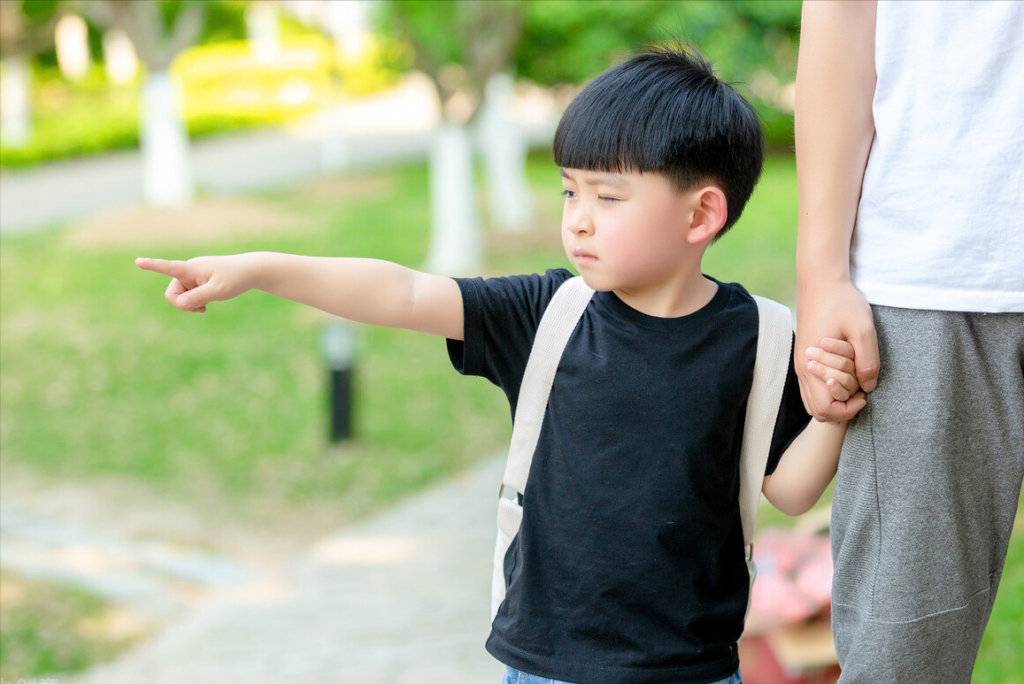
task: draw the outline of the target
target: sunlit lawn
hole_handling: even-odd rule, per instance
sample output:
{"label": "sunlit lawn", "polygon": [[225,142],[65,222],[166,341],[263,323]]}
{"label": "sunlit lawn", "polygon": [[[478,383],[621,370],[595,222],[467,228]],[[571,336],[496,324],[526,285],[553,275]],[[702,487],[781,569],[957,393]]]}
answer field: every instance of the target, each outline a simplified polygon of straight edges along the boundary
{"label": "sunlit lawn", "polygon": [[[323,318],[310,310],[254,292],[203,315],[184,315],[163,302],[164,279],[135,269],[134,256],[185,258],[201,253],[273,250],[310,254],[380,257],[417,267],[426,255],[429,216],[426,169],[418,165],[374,173],[373,191],[315,199],[297,189],[267,194],[259,198],[296,214],[296,230],[270,237],[249,237],[211,246],[158,249],[72,247],[60,231],[3,239],[0,255],[0,446],[2,471],[25,467],[54,478],[79,480],[116,475],[158,487],[169,496],[195,501],[218,499],[257,519],[283,509],[329,503],[335,525],[362,516],[501,450],[510,434],[508,406],[501,392],[482,380],[462,378],[450,368],[443,341],[403,331],[363,328],[358,354],[355,441],[342,447],[328,444],[324,366],[319,347]],[[723,280],[740,280],[753,291],[790,303],[794,300],[795,171],[791,160],[772,160],[741,222],[707,254],[705,271]],[[565,265],[558,238],[560,185],[555,167],[541,154],[531,160],[529,169],[540,213],[538,225],[523,237],[491,236],[486,273],[532,272]],[[1024,623],[1024,542],[1017,534],[975,682],[1021,682],[1020,624]],[[352,177],[353,186],[368,179]]]}
{"label": "sunlit lawn", "polygon": [[[357,370],[356,442],[339,448],[327,445],[325,370],[319,346],[323,319],[316,312],[255,292],[201,315],[183,315],[163,301],[164,278],[134,268],[139,249],[81,250],[66,246],[60,231],[3,240],[1,294],[3,355],[0,364],[3,413],[0,425],[4,466],[24,464],[62,478],[127,475],[161,487],[169,493],[196,499],[231,497],[260,504],[254,510],[272,510],[274,502],[336,501],[341,520],[380,506],[496,450],[508,432],[508,413],[499,392],[482,381],[465,381],[448,367],[443,341],[402,331],[362,328]],[[364,201],[314,204],[281,193],[272,200],[297,214],[296,230],[270,239],[248,239],[211,247],[162,249],[155,256],[175,258],[258,249],[383,257],[414,265],[422,260],[427,240],[426,176],[422,166],[394,171],[389,194]]]}
{"label": "sunlit lawn", "polygon": [[123,629],[124,619],[119,612],[97,597],[77,589],[30,581],[0,573],[0,676],[3,682],[29,681],[36,677],[80,670],[91,664],[110,660],[137,641],[143,633],[133,629],[129,633]]}

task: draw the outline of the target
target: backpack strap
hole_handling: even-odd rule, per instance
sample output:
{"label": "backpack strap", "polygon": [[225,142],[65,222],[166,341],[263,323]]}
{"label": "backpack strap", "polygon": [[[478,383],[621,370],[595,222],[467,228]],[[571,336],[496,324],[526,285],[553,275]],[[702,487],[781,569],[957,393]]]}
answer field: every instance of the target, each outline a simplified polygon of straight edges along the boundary
{"label": "backpack strap", "polygon": [[759,316],[758,340],[752,387],[748,399],[741,450],[740,509],[746,557],[752,583],[756,573],[752,560],[754,531],[758,506],[769,453],[788,372],[793,337],[792,318],[788,308],[772,300],[755,295]]}
{"label": "backpack strap", "polygon": [[[519,393],[507,464],[499,492],[500,504],[504,502],[506,496],[524,493],[533,457],[557,368],[565,347],[594,293],[579,275],[566,281],[556,290],[541,319],[527,364]],[[510,540],[518,531],[522,513],[519,506],[499,506],[499,530]]]}

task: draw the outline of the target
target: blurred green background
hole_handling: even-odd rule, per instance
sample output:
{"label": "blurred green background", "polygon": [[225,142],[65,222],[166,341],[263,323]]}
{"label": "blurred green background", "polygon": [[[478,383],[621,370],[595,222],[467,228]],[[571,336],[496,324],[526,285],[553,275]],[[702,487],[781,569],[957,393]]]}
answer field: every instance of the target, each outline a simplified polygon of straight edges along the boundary
{"label": "blurred green background", "polygon": [[[428,167],[416,162],[342,174],[241,196],[242,204],[279,218],[277,230],[152,237],[141,224],[136,235],[92,236],[75,221],[0,238],[0,477],[10,481],[116,482],[186,503],[203,514],[253,525],[292,525],[311,536],[366,516],[503,449],[511,429],[502,392],[482,381],[462,379],[449,366],[443,342],[404,331],[359,328],[354,441],[336,444],[327,441],[326,372],[320,346],[323,316],[256,292],[200,316],[184,316],[161,301],[163,283],[133,267],[135,256],[174,258],[255,250],[384,258],[415,267],[423,263],[431,236]],[[27,63],[30,132],[14,145],[9,134],[0,137],[0,181],[61,159],[134,148],[139,145],[141,92],[149,72],[168,66],[183,95],[183,116],[190,138],[299,121],[325,108],[386,92],[413,70],[425,72],[436,86],[444,117],[459,119],[452,103],[463,97],[479,105],[487,75],[504,70],[563,106],[579,86],[644,43],[684,39],[699,47],[759,110],[771,148],[765,174],[740,223],[707,253],[706,272],[784,302],[793,303],[797,180],[792,155],[792,98],[798,39],[800,2],[397,2],[373,3],[359,51],[347,50],[345,36],[321,21],[276,7],[279,54],[295,57],[267,62],[252,57],[253,2],[150,2],[152,15],[127,19],[103,2],[4,2],[0,79]],[[110,643],[82,636],[74,627],[100,610],[93,597],[5,573],[7,592],[0,594],[0,676],[12,678],[75,670],[114,656]],[[484,226],[482,275],[530,272],[566,265],[558,237],[561,183],[547,149],[533,150],[525,167],[536,215],[517,233]],[[1008,684],[1021,681],[1020,625],[1024,623],[1024,542],[1018,530],[973,682]],[[127,32],[124,21],[149,22],[164,52],[136,48],[137,69],[116,82],[103,58],[112,32]],[[84,24],[90,62],[73,74],[56,48],[55,27],[68,15]],[[494,199],[482,190],[473,199],[483,214]],[[213,200],[200,186],[197,206]],[[793,524],[774,515],[771,524]]]}

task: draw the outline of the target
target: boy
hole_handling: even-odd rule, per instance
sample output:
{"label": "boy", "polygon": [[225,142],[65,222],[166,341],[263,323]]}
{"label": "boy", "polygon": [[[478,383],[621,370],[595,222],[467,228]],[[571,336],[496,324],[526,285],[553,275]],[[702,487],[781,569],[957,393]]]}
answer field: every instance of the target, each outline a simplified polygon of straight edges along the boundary
{"label": "boy", "polygon": [[[509,667],[508,682],[532,677],[583,683],[739,682],[737,647],[749,591],[738,503],[740,442],[757,341],[758,317],[755,301],[738,285],[721,283],[701,274],[701,258],[709,243],[736,222],[760,174],[762,138],[754,111],[696,55],[662,49],[643,54],[602,74],[576,97],[559,123],[553,147],[566,192],[561,234],[567,256],[596,293],[565,348],[549,401],[524,498],[522,526],[506,556],[507,595],[494,621],[487,649]],[[460,373],[485,376],[504,390],[514,408],[537,325],[555,290],[572,275],[565,269],[524,277],[453,280],[371,260],[308,258],[268,253],[176,261],[139,260],[138,266],[174,277],[165,296],[181,310],[203,311],[207,302],[229,299],[253,287],[365,323],[407,328],[446,337],[451,360]],[[773,504],[792,515],[804,512],[817,500],[835,472],[845,425],[809,423],[791,370],[777,424],[763,490]],[[845,344],[831,340],[832,353],[815,349],[816,371],[839,399],[862,404]]]}

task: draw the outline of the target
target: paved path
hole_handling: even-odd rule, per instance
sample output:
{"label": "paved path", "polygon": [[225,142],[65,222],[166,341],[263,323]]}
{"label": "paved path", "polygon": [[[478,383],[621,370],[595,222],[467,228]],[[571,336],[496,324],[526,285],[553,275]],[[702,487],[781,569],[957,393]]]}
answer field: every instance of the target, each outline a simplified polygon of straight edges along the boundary
{"label": "paved path", "polygon": [[0,502],[0,567],[19,576],[81,587],[131,611],[142,621],[161,622],[178,617],[191,601],[251,579],[254,573],[247,563],[231,558],[224,554],[155,538],[132,538],[110,529],[98,529],[47,514],[34,507],[5,499]]}
{"label": "paved path", "polygon": [[118,661],[75,678],[61,680],[66,684],[155,684],[187,682],[191,684],[329,682],[447,684],[500,682],[503,669],[482,647],[488,633],[490,570],[494,539],[495,494],[503,463],[494,458],[364,524],[329,535],[301,554],[215,593],[214,597],[163,629],[157,637]]}

